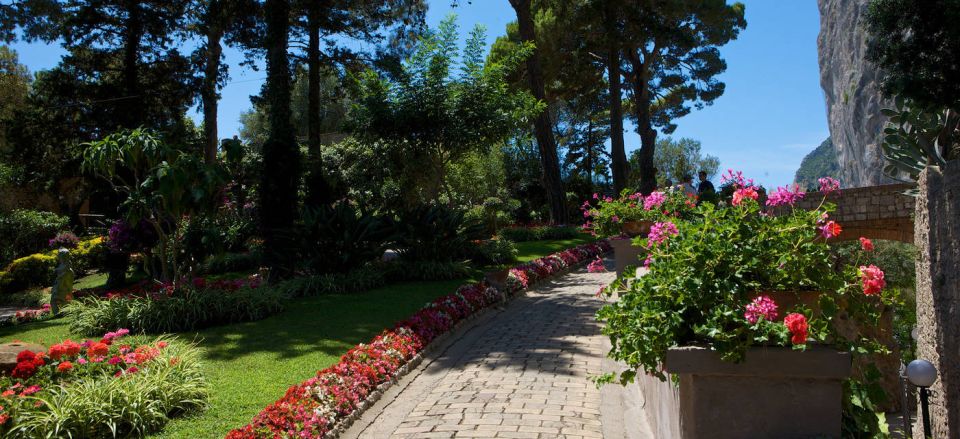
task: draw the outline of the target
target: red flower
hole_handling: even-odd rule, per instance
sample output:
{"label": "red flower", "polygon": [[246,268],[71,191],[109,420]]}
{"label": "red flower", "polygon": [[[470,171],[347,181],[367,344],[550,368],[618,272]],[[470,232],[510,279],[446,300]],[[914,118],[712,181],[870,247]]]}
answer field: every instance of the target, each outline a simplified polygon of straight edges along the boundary
{"label": "red flower", "polygon": [[34,352],[28,350],[26,351],[22,351],[17,355],[16,359],[16,363],[33,361],[36,356]]}
{"label": "red flower", "polygon": [[13,390],[9,390],[9,389],[1,393],[0,396],[1,397],[9,397],[14,395],[17,393]]}
{"label": "red flower", "polygon": [[57,367],[58,372],[63,373],[69,372],[74,367],[72,363],[68,361],[67,361],[60,363]]}
{"label": "red flower", "polygon": [[861,266],[859,269],[859,273],[861,277],[862,284],[865,295],[874,295],[880,293],[886,284],[884,277],[884,272],[873,264],[868,266]]}
{"label": "red flower", "polygon": [[820,229],[823,236],[827,239],[839,236],[842,231],[842,227],[836,222],[831,220],[824,224]]}
{"label": "red flower", "polygon": [[788,329],[792,335],[791,342],[796,345],[805,344],[808,336],[808,323],[806,318],[804,315],[796,313],[790,313],[784,319],[784,324]]}
{"label": "red flower", "polygon": [[6,423],[10,418],[10,416],[6,414],[2,414],[1,416],[0,414],[0,425],[2,425]]}
{"label": "red flower", "polygon": [[98,342],[92,344],[88,349],[88,354],[92,357],[96,356],[97,357],[103,357],[109,354],[109,346],[102,342]]}
{"label": "red flower", "polygon": [[748,199],[757,200],[759,196],[758,192],[752,187],[745,187],[736,190],[733,196],[731,204],[737,206],[741,204],[743,200]]}
{"label": "red flower", "polygon": [[870,239],[864,237],[860,237],[859,239],[861,244],[862,250],[867,251],[873,251],[874,249],[874,245]]}

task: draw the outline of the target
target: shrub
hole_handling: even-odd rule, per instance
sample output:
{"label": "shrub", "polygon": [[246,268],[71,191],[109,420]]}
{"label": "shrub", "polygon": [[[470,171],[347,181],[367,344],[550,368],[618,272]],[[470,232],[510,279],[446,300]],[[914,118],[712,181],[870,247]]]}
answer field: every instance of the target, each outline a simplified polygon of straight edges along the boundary
{"label": "shrub", "polygon": [[470,256],[472,260],[479,265],[483,266],[492,265],[502,265],[516,261],[518,255],[518,251],[516,247],[510,240],[502,239],[493,239],[481,241],[476,247],[475,255]]}
{"label": "shrub", "polygon": [[397,224],[398,246],[403,258],[413,261],[448,261],[467,256],[467,249],[472,246],[473,242],[484,237],[484,229],[481,224],[465,220],[465,212],[434,206],[425,206],[401,214],[400,219]]}
{"label": "shrub", "polygon": [[222,285],[193,287],[181,286],[176,288],[165,286],[156,291],[141,288],[130,292],[106,292],[107,299],[96,297],[77,298],[67,309],[73,320],[70,331],[89,335],[101,333],[109,328],[126,327],[137,332],[152,333],[183,332],[224,324],[258,320],[283,310],[284,294],[276,288],[246,286],[226,288]]}
{"label": "shrub", "polygon": [[384,268],[389,279],[395,281],[422,281],[445,280],[462,279],[470,276],[473,270],[467,262],[449,261],[408,261],[403,259],[386,263]]}
{"label": "shrub", "polygon": [[535,226],[531,227],[521,226],[514,226],[499,230],[499,237],[514,242],[520,242],[561,239],[573,239],[582,236],[580,228],[573,226]]}
{"label": "shrub", "polygon": [[204,274],[219,274],[252,270],[260,266],[262,259],[262,255],[258,252],[248,252],[244,253],[225,253],[211,256],[203,265],[201,269]]}
{"label": "shrub", "polygon": [[50,348],[42,357],[34,353],[20,354],[13,376],[0,377],[0,386],[3,390],[0,429],[3,437],[22,438],[45,437],[82,437],[86,438],[139,437],[160,429],[173,416],[204,409],[209,390],[200,371],[199,354],[196,348],[182,344],[173,339],[156,339],[138,343],[138,339],[124,340],[125,347],[118,347],[114,340],[122,335],[113,332],[112,338],[78,343],[67,340]]}
{"label": "shrub", "polygon": [[366,213],[346,203],[342,202],[333,207],[325,207],[306,210],[303,215],[303,234],[300,252],[307,267],[314,273],[346,272],[381,258],[386,248],[394,239],[394,230],[389,220],[381,216]]}
{"label": "shrub", "polygon": [[386,285],[387,278],[383,270],[372,266],[366,266],[344,273],[332,273],[295,278],[280,283],[274,287],[288,297],[303,297],[336,294],[345,294],[358,293]]}
{"label": "shrub", "polygon": [[[14,260],[0,274],[0,292],[11,293],[38,286],[47,286],[53,281],[53,273],[56,266],[56,251],[35,254]],[[71,251],[71,260],[74,271],[79,274],[101,266],[106,247],[102,238],[98,237],[83,241],[80,241],[75,249]]]}
{"label": "shrub", "polygon": [[56,235],[58,231],[66,229],[70,221],[67,217],[48,212],[28,210],[15,210],[5,214],[0,212],[0,265],[7,265],[11,260],[47,249],[48,241]]}

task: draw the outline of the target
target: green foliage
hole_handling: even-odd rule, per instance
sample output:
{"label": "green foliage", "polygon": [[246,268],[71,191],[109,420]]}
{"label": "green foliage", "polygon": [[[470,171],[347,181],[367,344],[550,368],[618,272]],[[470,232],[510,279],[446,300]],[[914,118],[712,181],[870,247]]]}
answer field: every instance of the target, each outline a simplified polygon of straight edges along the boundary
{"label": "green foliage", "polygon": [[288,297],[306,297],[337,294],[354,294],[384,286],[387,281],[387,276],[381,267],[368,265],[343,273],[330,273],[299,277],[284,281],[276,285],[276,289]]}
{"label": "green foliage", "polygon": [[[14,260],[0,272],[0,292],[11,293],[38,286],[49,286],[53,281],[53,275],[56,264],[56,249],[47,252],[39,253]],[[70,255],[74,271],[80,273],[101,267],[106,250],[105,245],[102,238],[97,238],[81,241],[75,249],[71,250]]]}
{"label": "green foliage", "polygon": [[[248,211],[224,206],[213,213],[196,215],[187,218],[180,224],[177,237],[183,244],[183,254],[179,256],[185,264],[201,261],[207,268],[212,260],[230,265],[229,256],[218,260],[217,256],[227,253],[237,254],[248,250],[249,243],[257,231],[256,224]],[[247,258],[248,262],[253,262],[253,258]],[[238,263],[239,258],[231,258]]]}
{"label": "green foliage", "polygon": [[498,233],[500,238],[513,242],[541,241],[545,240],[566,239],[571,239],[581,237],[582,233],[579,227],[573,226],[533,226],[531,227],[521,226],[502,228]]}
{"label": "green foliage", "polygon": [[391,220],[383,216],[367,213],[348,203],[342,202],[331,207],[307,208],[302,214],[303,234],[299,251],[304,264],[313,273],[345,272],[379,259],[387,248],[396,238]]}
{"label": "green foliage", "polygon": [[72,318],[71,331],[93,336],[118,328],[127,328],[134,332],[155,333],[181,332],[219,325],[258,320],[283,310],[285,296],[281,291],[271,288],[241,288],[235,291],[197,290],[181,287],[183,293],[161,298],[126,298],[107,300],[95,297],[79,298],[66,309]]}
{"label": "green foliage", "polygon": [[491,239],[482,241],[476,248],[476,253],[471,258],[478,266],[503,265],[517,261],[518,251],[515,245],[508,239],[498,238],[500,239]]}
{"label": "green foliage", "polygon": [[44,385],[41,392],[29,397],[8,399],[4,404],[6,413],[12,413],[13,420],[0,428],[5,438],[62,437],[108,438],[121,437],[140,437],[160,429],[173,417],[202,411],[206,406],[209,388],[201,372],[200,354],[196,347],[186,345],[171,339],[170,344],[160,351],[159,356],[140,368],[138,372],[118,378],[107,374],[51,385]]}
{"label": "green foliage", "polygon": [[883,109],[882,114],[890,119],[884,130],[884,138],[882,146],[882,153],[888,164],[884,168],[884,173],[892,178],[900,179],[904,174],[914,181],[919,178],[919,173],[928,166],[942,166],[948,161],[960,157],[960,116],[954,110],[919,106],[898,96],[895,103],[896,109]]}
{"label": "green foliage", "polygon": [[66,230],[69,223],[69,218],[48,212],[29,210],[14,210],[8,213],[0,213],[0,266],[4,266],[14,259],[44,250],[48,248],[48,241],[56,235],[59,231]]}
{"label": "green foliage", "polygon": [[831,138],[827,138],[819,146],[806,156],[803,159],[800,166],[795,175],[794,182],[807,191],[815,191],[819,186],[818,179],[825,176],[839,179],[839,173],[840,169],[835,148]]}
{"label": "green foliage", "polygon": [[437,206],[424,206],[402,213],[396,224],[397,242],[398,248],[403,258],[412,261],[451,261],[465,256],[465,249],[469,248],[474,241],[485,238],[482,224],[466,221],[464,212]]}
{"label": "green foliage", "polygon": [[[658,171],[658,183],[662,188],[664,180],[669,179],[675,184],[679,184],[685,176],[690,176],[695,182],[699,171],[706,171],[709,179],[716,176],[719,170],[719,159],[715,156],[701,153],[702,145],[700,141],[688,138],[682,138],[674,141],[670,136],[657,139],[657,146],[654,153],[654,163]],[[630,165],[632,169],[638,169],[640,165],[640,157],[639,150],[634,150],[630,158]],[[639,175],[632,175],[631,181],[638,185]]]}
{"label": "green foliage", "polygon": [[473,269],[468,262],[462,261],[435,261],[429,260],[411,261],[401,260],[388,262],[383,266],[387,278],[393,281],[434,281],[460,279],[466,278],[473,274]]}
{"label": "green foliage", "polygon": [[845,438],[882,438],[889,437],[889,427],[884,413],[875,403],[883,400],[887,397],[879,383],[881,375],[876,366],[872,364],[868,366],[863,382],[853,379],[846,379],[843,384],[843,391],[844,395],[843,406],[842,428],[841,435]]}
{"label": "green foliage", "polygon": [[696,212],[702,219],[676,222],[679,233],[658,244],[637,237],[634,243],[647,247],[651,262],[649,274],[636,278],[621,278],[608,291],[617,291],[620,300],[601,309],[597,316],[605,322],[604,332],[610,336],[614,346],[611,356],[635,368],[663,377],[660,368],[669,347],[698,343],[712,347],[726,360],[740,360],[749,346],[761,344],[789,345],[789,335],[782,324],[761,319],[754,325],[744,318],[745,308],[758,293],[787,292],[816,297],[817,310],[813,311],[801,305],[793,309],[778,309],[780,318],[791,312],[804,314],[809,321],[811,338],[839,349],[860,352],[884,351],[882,346],[870,339],[848,339],[833,326],[832,319],[841,312],[863,325],[872,325],[877,322],[883,305],[895,303],[894,291],[887,289],[881,297],[866,296],[861,289],[857,269],[860,261],[836,262],[817,229],[823,210],[796,210],[790,215],[762,216],[757,201],[746,199],[740,205],[717,210],[711,203],[703,203]]}
{"label": "green foliage", "polygon": [[[378,145],[382,154],[376,161],[383,164],[391,181],[399,187],[398,197],[390,207],[409,206],[437,200],[442,192],[453,196],[445,180],[451,163],[458,161],[471,152],[485,152],[504,141],[518,128],[528,123],[541,106],[525,92],[513,90],[507,84],[506,77],[533,50],[528,45],[497,62],[484,62],[482,55],[485,36],[482,28],[475,29],[468,38],[461,58],[457,47],[458,33],[454,15],[442,22],[436,31],[429,32],[419,41],[416,51],[403,65],[401,73],[390,78],[369,70],[359,77],[359,98],[352,114],[352,132],[365,143]],[[453,73],[458,66],[460,74]]]}
{"label": "green foliage", "polygon": [[262,256],[258,250],[244,253],[226,253],[211,255],[203,264],[201,270],[202,274],[221,274],[235,272],[243,272],[253,270],[261,266]]}
{"label": "green foliage", "polygon": [[674,221],[678,219],[691,219],[696,205],[694,199],[681,190],[654,191],[646,197],[639,193],[631,193],[630,189],[625,189],[618,199],[602,198],[595,199],[592,203],[588,201],[583,204],[581,208],[589,222],[583,226],[599,236],[610,237],[631,233],[626,229],[628,223],[644,222],[651,223],[663,221]]}
{"label": "green foliage", "polygon": [[[15,111],[25,104],[28,94],[31,78],[26,66],[20,64],[16,51],[5,45],[0,45],[0,154],[8,148],[6,131]],[[0,186],[4,180],[0,178]]]}
{"label": "green foliage", "polygon": [[920,2],[912,0],[872,0],[867,10],[865,22],[870,36],[867,40],[870,44],[867,54],[868,59],[878,65],[883,72],[882,78],[884,91],[890,95],[899,95],[936,108],[950,108],[960,111],[960,35],[957,31],[956,23],[960,22],[960,3],[956,0],[931,0]]}

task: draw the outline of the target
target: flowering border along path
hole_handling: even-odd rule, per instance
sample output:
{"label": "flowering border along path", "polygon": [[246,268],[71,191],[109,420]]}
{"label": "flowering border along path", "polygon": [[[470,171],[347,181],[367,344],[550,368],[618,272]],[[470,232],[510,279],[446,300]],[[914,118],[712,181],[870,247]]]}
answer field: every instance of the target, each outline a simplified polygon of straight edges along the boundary
{"label": "flowering border along path", "polygon": [[[385,389],[419,363],[423,352],[435,341],[452,330],[460,323],[504,299],[500,292],[482,283],[461,286],[457,292],[434,300],[407,319],[380,334],[368,344],[357,345],[340,358],[340,362],[328,368],[317,372],[316,376],[289,388],[284,396],[261,411],[250,424],[228,433],[227,439],[290,437],[313,438],[336,436],[377,399]],[[511,294],[524,290],[536,283],[561,273],[574,266],[590,261],[611,250],[608,240],[602,240],[552,254],[518,266],[510,270],[508,289]]]}

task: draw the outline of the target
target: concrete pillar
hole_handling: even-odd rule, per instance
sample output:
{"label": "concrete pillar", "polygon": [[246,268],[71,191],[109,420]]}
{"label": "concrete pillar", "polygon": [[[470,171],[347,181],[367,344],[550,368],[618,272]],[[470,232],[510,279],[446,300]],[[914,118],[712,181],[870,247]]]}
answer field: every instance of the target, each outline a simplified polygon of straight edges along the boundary
{"label": "concrete pillar", "polygon": [[[931,361],[939,372],[939,379],[931,389],[930,407],[933,437],[937,439],[960,439],[960,160],[953,160],[941,169],[929,168],[922,173],[918,184],[920,193],[916,203],[915,236],[918,251],[917,268],[917,316],[918,338],[917,357]],[[921,422],[916,422],[914,429],[914,437],[921,437]]]}

